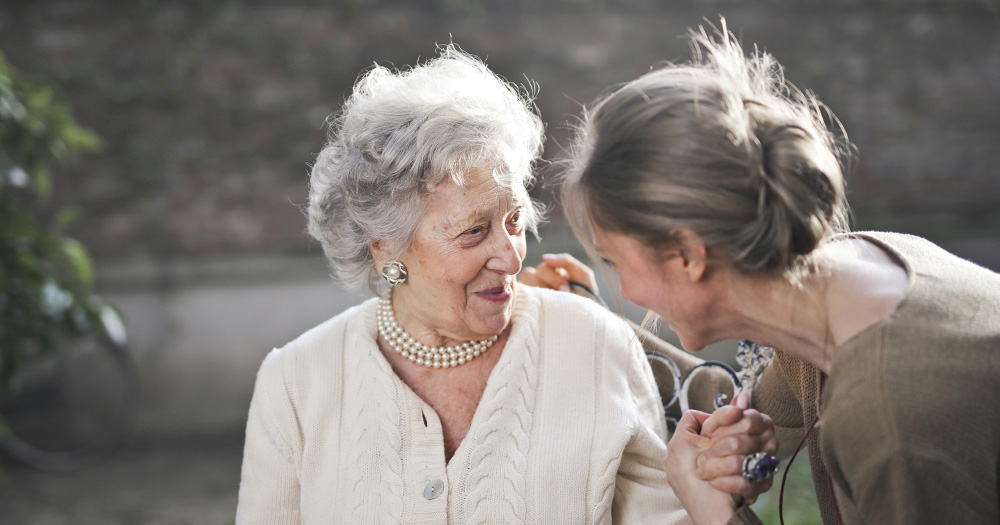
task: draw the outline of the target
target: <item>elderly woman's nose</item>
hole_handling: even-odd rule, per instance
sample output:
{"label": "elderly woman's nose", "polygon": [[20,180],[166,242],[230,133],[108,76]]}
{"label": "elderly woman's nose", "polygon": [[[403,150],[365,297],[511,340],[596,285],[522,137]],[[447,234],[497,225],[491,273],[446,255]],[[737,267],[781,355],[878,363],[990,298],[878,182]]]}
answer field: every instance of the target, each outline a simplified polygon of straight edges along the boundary
{"label": "elderly woman's nose", "polygon": [[523,242],[523,237],[520,235],[512,235],[506,232],[502,232],[494,237],[490,259],[487,263],[487,268],[503,272],[507,274],[512,275],[519,273],[521,269],[523,259],[521,251],[519,248]]}

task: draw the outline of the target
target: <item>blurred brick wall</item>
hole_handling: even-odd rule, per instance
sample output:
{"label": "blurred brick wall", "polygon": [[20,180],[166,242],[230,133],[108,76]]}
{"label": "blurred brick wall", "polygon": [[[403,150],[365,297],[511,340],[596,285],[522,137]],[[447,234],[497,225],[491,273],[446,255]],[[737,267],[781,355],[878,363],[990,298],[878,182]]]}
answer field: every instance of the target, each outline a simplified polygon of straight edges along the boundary
{"label": "blurred brick wall", "polygon": [[[540,84],[538,104],[548,125],[547,157],[556,159],[567,142],[567,122],[607,87],[635,78],[660,61],[687,59],[686,29],[724,13],[733,32],[775,54],[794,83],[814,91],[839,115],[860,151],[850,195],[860,228],[885,228],[922,234],[971,259],[1000,271],[1000,147],[1000,13],[986,0],[849,1],[785,1],[519,0],[350,0],[337,8],[301,0],[279,9],[259,0],[124,1],[0,1],[0,48],[15,66],[55,85],[74,105],[78,119],[105,138],[105,150],[57,170],[57,201],[80,207],[83,215],[72,229],[97,255],[100,291],[126,313],[132,350],[142,375],[143,403],[138,429],[142,435],[242,429],[257,367],[267,351],[360,300],[329,282],[319,251],[304,235],[305,220],[296,206],[304,201],[309,164],[324,142],[323,122],[347,94],[359,71],[376,61],[403,66],[434,54],[434,43],[456,42],[511,80],[523,82],[525,76]],[[528,264],[538,264],[540,251],[575,251],[574,243],[554,209],[541,246],[529,241]],[[733,350],[723,342],[699,355],[714,359],[731,359]],[[625,314],[639,320],[644,312],[625,304]],[[551,195],[539,187],[539,198],[551,202]]]}
{"label": "blurred brick wall", "polygon": [[296,205],[304,201],[309,163],[324,142],[323,120],[338,107],[359,72],[375,61],[406,65],[434,54],[434,44],[453,40],[511,80],[533,79],[541,87],[538,103],[550,133],[546,156],[556,158],[566,140],[566,122],[606,87],[634,78],[662,60],[683,60],[690,55],[682,35],[687,28],[722,15],[746,44],[757,43],[780,59],[793,83],[816,92],[840,117],[861,152],[849,188],[859,227],[911,231],[940,240],[975,239],[975,249],[989,250],[1000,236],[1000,147],[1000,14],[992,1],[889,2],[695,1],[614,3],[588,0],[550,2],[355,1],[329,7],[302,1],[283,8],[252,1],[124,2],[38,0],[0,5],[0,48],[17,67],[53,84],[73,103],[79,120],[105,138],[106,148],[58,171],[57,201],[78,205],[85,213],[72,230],[102,259],[197,257],[216,254],[285,253],[315,250],[304,234],[304,219]]}

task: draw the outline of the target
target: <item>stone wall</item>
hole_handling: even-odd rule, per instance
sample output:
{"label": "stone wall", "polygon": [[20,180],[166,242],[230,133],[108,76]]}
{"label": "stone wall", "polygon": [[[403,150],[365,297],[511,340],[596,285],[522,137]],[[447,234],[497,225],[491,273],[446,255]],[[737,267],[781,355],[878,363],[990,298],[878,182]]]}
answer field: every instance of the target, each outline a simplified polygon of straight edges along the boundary
{"label": "stone wall", "polygon": [[[61,168],[56,174],[57,202],[78,206],[83,213],[73,230],[96,254],[101,291],[125,312],[142,379],[144,402],[139,431],[159,434],[234,429],[242,426],[256,369],[265,353],[360,299],[329,283],[318,248],[307,240],[299,205],[304,201],[309,163],[324,142],[323,122],[348,92],[359,71],[376,61],[404,66],[434,54],[434,44],[455,41],[511,80],[531,79],[540,85],[538,104],[548,125],[547,158],[557,158],[566,142],[568,121],[607,87],[634,78],[664,60],[683,60],[690,55],[682,35],[688,27],[726,15],[731,30],[772,53],[786,66],[788,79],[817,93],[840,117],[860,151],[849,188],[859,228],[885,228],[922,234],[971,259],[1000,271],[1000,147],[1000,16],[992,4],[974,1],[879,2],[739,1],[606,2],[589,0],[491,2],[353,0],[334,7],[301,1],[282,8],[251,1],[123,2],[35,0],[24,5],[0,4],[0,48],[15,66],[51,83],[75,106],[78,119],[104,137],[105,149]],[[529,243],[528,263],[537,263],[541,252],[575,249],[557,209],[542,231],[545,244]],[[706,356],[719,359],[733,354],[728,346]],[[538,187],[538,198],[551,202],[547,189]],[[643,312],[626,308],[626,314],[638,319]]]}
{"label": "stone wall", "polygon": [[816,92],[840,117],[860,152],[849,186],[858,226],[915,231],[938,239],[995,237],[1000,228],[1000,180],[995,169],[1000,159],[1000,11],[989,1],[860,2],[758,1],[609,2],[590,0],[539,2],[353,0],[341,3],[291,2],[286,8],[253,1],[121,2],[36,0],[21,6],[5,3],[0,9],[0,47],[14,65],[56,85],[74,105],[80,121],[104,136],[106,148],[59,171],[57,199],[80,206],[85,214],[74,230],[101,260],[143,257],[159,260],[225,253],[286,253],[314,249],[303,234],[304,221],[296,205],[303,203],[309,163],[324,142],[323,120],[338,107],[359,71],[376,61],[404,66],[434,54],[434,44],[455,41],[511,80],[536,80],[541,90],[537,101],[550,132],[546,156],[556,158],[566,140],[566,122],[606,87],[631,79],[664,60],[683,60],[690,55],[682,35],[687,28],[726,15],[729,26],[748,44],[756,43],[779,58],[792,82]]}

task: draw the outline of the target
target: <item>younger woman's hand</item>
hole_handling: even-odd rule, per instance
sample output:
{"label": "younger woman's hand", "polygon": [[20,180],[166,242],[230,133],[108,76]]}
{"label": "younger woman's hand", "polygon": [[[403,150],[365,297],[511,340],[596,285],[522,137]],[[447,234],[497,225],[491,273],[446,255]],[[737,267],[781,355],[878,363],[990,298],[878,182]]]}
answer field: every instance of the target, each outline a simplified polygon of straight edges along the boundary
{"label": "younger woman's hand", "polygon": [[708,482],[715,488],[728,493],[740,495],[746,504],[752,504],[761,493],[765,492],[771,487],[773,480],[769,479],[751,484],[742,476],[742,465],[747,455],[759,452],[776,455],[778,448],[778,441],[774,431],[774,424],[767,415],[749,407],[749,395],[744,392],[735,397],[733,405],[720,408],[707,418],[701,428],[700,436],[711,439],[711,445],[699,453],[696,462],[696,472],[699,478]]}
{"label": "younger woman's hand", "polygon": [[564,291],[572,291],[568,281],[575,281],[588,287],[596,293],[597,287],[594,271],[571,255],[566,253],[560,254],[546,254],[542,256],[543,262],[536,267],[525,267],[520,276],[520,281],[528,285]]}

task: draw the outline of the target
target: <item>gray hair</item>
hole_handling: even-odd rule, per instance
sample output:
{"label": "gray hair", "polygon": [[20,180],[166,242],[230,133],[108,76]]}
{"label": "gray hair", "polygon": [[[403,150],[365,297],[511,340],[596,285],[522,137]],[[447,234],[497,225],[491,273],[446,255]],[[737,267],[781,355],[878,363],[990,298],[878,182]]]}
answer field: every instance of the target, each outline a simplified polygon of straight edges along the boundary
{"label": "gray hair", "polygon": [[463,185],[465,174],[474,169],[489,169],[499,184],[524,192],[526,204],[522,216],[529,231],[535,232],[542,211],[525,194],[533,179],[533,164],[541,154],[545,130],[533,102],[535,91],[509,83],[489,70],[481,60],[450,45],[439,48],[439,57],[402,71],[376,65],[360,76],[351,95],[331,121],[329,140],[316,159],[310,177],[308,211],[308,233],[320,242],[336,279],[358,288],[365,283],[375,292],[381,283],[369,245],[374,241],[383,242],[396,258],[408,249],[418,224],[425,211],[427,188],[450,178],[456,184]]}
{"label": "gray hair", "polygon": [[809,254],[833,233],[848,229],[843,171],[849,159],[850,146],[836,118],[810,94],[799,91],[784,80],[781,67],[772,56],[756,50],[748,57],[722,21],[722,29],[709,36],[703,27],[690,33],[694,58],[689,64],[667,66],[634,80],[597,102],[583,117],[563,181],[563,199],[571,223],[583,242],[592,244],[593,226],[633,237],[662,253],[682,246],[679,230],[686,227],[699,235],[714,256],[744,272],[764,271],[789,275],[809,265]]}

